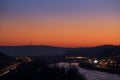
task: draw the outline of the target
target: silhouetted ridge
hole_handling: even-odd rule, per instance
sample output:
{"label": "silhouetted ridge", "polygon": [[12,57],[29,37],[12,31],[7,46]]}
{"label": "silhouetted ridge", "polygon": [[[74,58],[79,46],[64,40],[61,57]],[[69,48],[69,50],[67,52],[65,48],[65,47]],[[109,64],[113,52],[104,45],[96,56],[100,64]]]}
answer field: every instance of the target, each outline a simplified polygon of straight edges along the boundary
{"label": "silhouetted ridge", "polygon": [[4,61],[3,60],[5,61],[13,59],[13,58],[10,57],[0,52],[0,61]]}
{"label": "silhouetted ridge", "polygon": [[92,57],[104,57],[115,56],[120,54],[120,46],[106,45],[102,46],[93,47],[81,48],[77,48],[69,51],[64,54],[66,56],[79,56]]}
{"label": "silhouetted ridge", "polygon": [[71,50],[71,48],[65,48],[59,47],[47,46],[41,45],[43,46],[33,45],[29,45],[31,46],[28,45],[26,46],[0,46],[0,51],[7,54],[7,55],[12,56],[35,56],[48,55],[53,56],[58,55],[62,55],[67,51]]}

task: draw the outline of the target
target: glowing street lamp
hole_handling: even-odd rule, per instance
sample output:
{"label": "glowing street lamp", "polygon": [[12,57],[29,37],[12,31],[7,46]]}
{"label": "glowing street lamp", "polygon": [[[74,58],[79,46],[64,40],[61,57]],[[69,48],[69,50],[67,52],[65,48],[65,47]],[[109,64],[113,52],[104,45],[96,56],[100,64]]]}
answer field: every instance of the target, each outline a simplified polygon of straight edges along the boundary
{"label": "glowing street lamp", "polygon": [[98,60],[94,60],[95,65],[97,62],[98,64]]}

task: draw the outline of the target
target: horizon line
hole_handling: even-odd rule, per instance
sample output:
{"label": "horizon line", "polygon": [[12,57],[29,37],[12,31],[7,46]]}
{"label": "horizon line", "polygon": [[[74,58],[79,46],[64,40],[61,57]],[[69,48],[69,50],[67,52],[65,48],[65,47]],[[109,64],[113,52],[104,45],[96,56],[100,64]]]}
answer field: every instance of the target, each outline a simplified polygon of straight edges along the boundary
{"label": "horizon line", "polygon": [[10,47],[14,46],[12,47],[17,46],[42,46],[55,47],[68,48],[79,48],[88,47],[92,47],[105,46],[120,46],[120,44],[116,45],[110,44],[104,44],[93,46],[80,46],[76,47],[66,46],[60,46],[48,45],[37,45],[31,44],[33,45],[29,44],[27,45],[0,45],[1,46],[6,46]]}

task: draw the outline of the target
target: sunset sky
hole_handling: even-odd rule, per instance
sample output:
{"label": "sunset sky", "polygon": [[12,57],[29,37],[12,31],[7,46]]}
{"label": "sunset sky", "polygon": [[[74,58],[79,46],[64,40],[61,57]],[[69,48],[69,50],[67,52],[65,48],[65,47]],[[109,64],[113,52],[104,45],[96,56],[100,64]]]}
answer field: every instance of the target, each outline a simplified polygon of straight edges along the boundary
{"label": "sunset sky", "polygon": [[48,45],[53,46],[72,47],[93,46],[108,44],[119,45],[120,45],[120,0],[0,0],[0,45],[29,45],[30,41],[31,41],[33,45]]}

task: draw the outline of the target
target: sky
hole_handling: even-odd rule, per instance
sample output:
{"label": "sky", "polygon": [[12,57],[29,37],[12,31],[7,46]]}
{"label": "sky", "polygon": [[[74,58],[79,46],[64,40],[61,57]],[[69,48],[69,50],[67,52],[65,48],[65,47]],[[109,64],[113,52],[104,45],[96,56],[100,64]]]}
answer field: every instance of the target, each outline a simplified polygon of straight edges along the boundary
{"label": "sky", "polygon": [[120,45],[120,1],[118,0],[0,0],[0,45],[29,45],[31,41],[33,45],[48,45],[52,46],[71,47],[76,47],[91,46],[106,45],[104,44]]}

